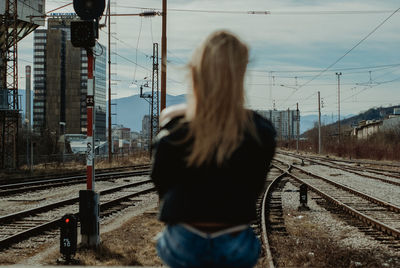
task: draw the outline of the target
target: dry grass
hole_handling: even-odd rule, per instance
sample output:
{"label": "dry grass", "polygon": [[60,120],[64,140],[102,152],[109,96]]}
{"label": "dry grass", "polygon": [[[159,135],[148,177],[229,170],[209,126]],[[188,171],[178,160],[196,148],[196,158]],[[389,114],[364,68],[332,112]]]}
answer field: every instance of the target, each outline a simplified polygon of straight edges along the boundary
{"label": "dry grass", "polygon": [[[101,235],[101,244],[96,251],[80,247],[75,257],[79,261],[79,265],[106,266],[161,266],[162,264],[156,252],[154,236],[161,231],[164,225],[156,219],[156,213],[144,213],[143,215],[137,216],[114,231],[108,232]],[[55,257],[51,256],[46,264],[51,265],[55,264]]]}
{"label": "dry grass", "polygon": [[[368,137],[368,139],[359,140],[349,134],[350,129],[347,129],[346,132],[342,133],[340,144],[338,142],[338,138],[334,128],[326,126],[321,129],[322,135],[322,152],[342,157],[345,157],[362,159],[385,160],[393,160],[400,161],[400,143],[398,142],[400,139],[400,130],[397,129],[379,132]],[[318,152],[318,133],[316,128],[315,128],[307,132],[307,141],[301,141],[299,147],[301,151]],[[287,142],[281,141],[278,146],[292,149],[296,148],[295,141]]]}
{"label": "dry grass", "polygon": [[361,248],[355,248],[343,245],[340,241],[346,234],[339,234],[333,237],[324,230],[318,224],[311,221],[305,216],[300,220],[295,217],[288,217],[284,219],[289,236],[273,236],[271,239],[271,244],[278,249],[278,254],[272,254],[276,257],[275,262],[278,267],[358,267],[395,267],[399,264],[398,260],[393,263],[391,257],[384,252],[377,252],[376,250]]}

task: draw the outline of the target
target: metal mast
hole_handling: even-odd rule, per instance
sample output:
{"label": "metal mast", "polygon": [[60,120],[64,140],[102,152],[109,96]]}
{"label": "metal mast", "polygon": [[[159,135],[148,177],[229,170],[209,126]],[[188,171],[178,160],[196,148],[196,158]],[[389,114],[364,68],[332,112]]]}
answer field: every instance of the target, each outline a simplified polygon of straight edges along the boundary
{"label": "metal mast", "polygon": [[159,78],[159,74],[158,51],[158,43],[153,43],[153,60],[152,81],[152,101],[151,105],[152,109],[151,118],[151,126],[150,141],[153,141],[153,139],[157,134],[159,130]]}
{"label": "metal mast", "polygon": [[18,55],[17,45],[18,37],[18,25],[17,0],[7,0],[5,4],[5,12],[2,23],[4,28],[4,34],[5,38],[1,48],[1,60],[0,64],[1,68],[1,93],[8,103],[8,107],[0,112],[0,164],[0,168],[17,168],[18,166],[17,150],[18,146],[18,128],[19,114],[18,91],[18,65],[17,61]]}

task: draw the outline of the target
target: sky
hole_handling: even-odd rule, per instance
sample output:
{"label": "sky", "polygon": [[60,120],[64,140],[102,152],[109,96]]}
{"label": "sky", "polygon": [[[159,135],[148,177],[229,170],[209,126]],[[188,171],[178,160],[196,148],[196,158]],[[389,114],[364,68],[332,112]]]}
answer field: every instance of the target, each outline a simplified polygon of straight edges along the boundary
{"label": "sky", "polygon": [[[340,77],[340,115],[356,114],[374,107],[400,105],[400,11],[394,13],[400,6],[399,0],[339,0],[335,1],[319,0],[245,0],[169,0],[168,4],[167,21],[167,93],[173,95],[185,94],[191,91],[186,66],[194,51],[211,32],[225,28],[240,37],[250,48],[250,61],[246,77],[246,88],[247,106],[252,109],[270,109],[275,108],[279,110],[296,109],[297,102],[302,115],[318,113],[318,103],[317,92],[320,91],[322,102],[321,114],[338,115],[338,77]],[[113,98],[120,98],[138,94],[138,87],[145,82],[145,77],[151,77],[153,43],[158,42],[160,47],[159,56],[161,56],[161,17],[113,16],[111,20],[112,43],[111,48],[112,62]],[[111,0],[111,13],[120,14],[134,14],[153,9],[159,11],[162,7],[162,0]],[[19,43],[19,70],[24,70],[26,65],[33,65],[33,33]],[[48,1],[46,3],[46,12],[72,2],[59,0]],[[107,29],[103,28],[100,32],[99,42],[107,46]],[[55,12],[74,12],[71,5]],[[20,72],[19,87],[24,88],[24,74]]]}

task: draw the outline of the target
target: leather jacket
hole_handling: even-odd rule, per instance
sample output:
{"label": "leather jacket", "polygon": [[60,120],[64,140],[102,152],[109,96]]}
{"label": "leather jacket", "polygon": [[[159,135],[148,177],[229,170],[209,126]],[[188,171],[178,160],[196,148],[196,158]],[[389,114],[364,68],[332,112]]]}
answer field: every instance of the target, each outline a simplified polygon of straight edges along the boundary
{"label": "leather jacket", "polygon": [[237,224],[248,223],[256,218],[256,200],[262,190],[270,164],[275,152],[276,143],[275,139],[276,133],[272,123],[254,111],[253,118],[259,138],[258,142],[250,133],[245,133],[243,141],[229,158],[220,166],[213,162],[197,167],[187,166],[185,160],[190,149],[191,140],[183,141],[188,133],[188,123],[182,123],[182,118],[176,117],[162,128],[153,145],[153,153],[151,177],[155,185],[161,199],[159,219],[167,223],[192,222],[219,222]]}

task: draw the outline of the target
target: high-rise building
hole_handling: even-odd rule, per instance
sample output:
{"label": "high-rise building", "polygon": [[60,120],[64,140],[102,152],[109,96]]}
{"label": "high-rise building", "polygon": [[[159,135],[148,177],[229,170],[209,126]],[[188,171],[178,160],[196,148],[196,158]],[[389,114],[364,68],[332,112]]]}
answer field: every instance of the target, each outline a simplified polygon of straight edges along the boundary
{"label": "high-rise building", "polygon": [[274,110],[258,110],[256,111],[266,118],[269,119],[274,126],[277,133],[277,138],[281,140],[288,140],[297,138],[298,132],[300,120],[300,111],[294,110],[284,110],[280,111]]}
{"label": "high-rise building", "polygon": [[[76,15],[66,14],[67,15],[58,14],[58,17],[49,19],[47,29],[39,29],[34,32],[34,93],[33,116],[33,126],[35,131],[49,130],[52,133],[59,133],[64,132],[68,134],[86,134],[87,130],[87,116],[86,105],[87,83],[88,79],[87,72],[87,58],[85,49],[73,47],[70,38],[70,22],[76,18]],[[95,62],[94,66],[95,86],[95,139],[106,140],[106,48],[97,42],[95,49]]]}

